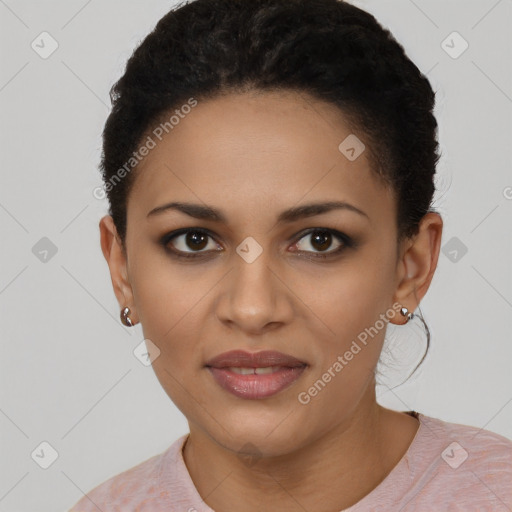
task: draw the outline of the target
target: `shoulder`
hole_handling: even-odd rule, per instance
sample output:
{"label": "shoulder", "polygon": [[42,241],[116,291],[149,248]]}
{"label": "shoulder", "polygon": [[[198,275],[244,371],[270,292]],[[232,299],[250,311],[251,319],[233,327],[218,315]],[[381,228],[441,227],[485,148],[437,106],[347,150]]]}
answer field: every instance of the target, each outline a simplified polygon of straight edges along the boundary
{"label": "shoulder", "polygon": [[442,458],[448,463],[453,458],[451,465],[457,465],[468,462],[468,466],[478,466],[483,464],[489,467],[498,466],[512,472],[512,440],[486,429],[468,425],[444,421],[430,416],[420,415],[421,420],[433,436],[447,445],[442,453]]}
{"label": "shoulder", "polygon": [[512,507],[512,441],[498,434],[482,428],[445,421],[420,414],[420,420],[423,424],[422,451],[431,462],[427,471],[429,478],[420,494],[437,495],[440,500],[442,494],[447,501],[475,506],[475,510],[480,510],[479,506],[494,506],[493,510],[507,510],[507,507]]}
{"label": "shoulder", "polygon": [[103,512],[117,512],[124,509],[118,507],[127,506],[134,507],[148,504],[155,505],[163,504],[168,495],[160,486],[160,478],[163,465],[169,467],[172,460],[187,436],[183,436],[178,439],[165,451],[148,459],[133,467],[108,479],[88,492],[71,508],[68,512],[95,512],[99,509]]}

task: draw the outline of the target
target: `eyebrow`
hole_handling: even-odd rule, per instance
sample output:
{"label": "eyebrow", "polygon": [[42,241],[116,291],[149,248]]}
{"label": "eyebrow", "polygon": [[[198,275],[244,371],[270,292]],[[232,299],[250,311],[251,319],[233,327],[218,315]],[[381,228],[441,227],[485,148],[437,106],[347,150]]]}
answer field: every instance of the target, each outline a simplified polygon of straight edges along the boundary
{"label": "eyebrow", "polygon": [[[290,208],[280,213],[277,219],[277,223],[289,223],[300,219],[322,214],[335,210],[340,209],[354,212],[365,217],[369,220],[369,216],[363,211],[347,202],[337,201],[329,201],[331,202],[314,203]],[[148,218],[165,212],[171,210],[176,210],[196,219],[209,220],[227,224],[227,217],[220,210],[210,206],[190,203],[178,202],[171,202],[152,209],[147,216]]]}

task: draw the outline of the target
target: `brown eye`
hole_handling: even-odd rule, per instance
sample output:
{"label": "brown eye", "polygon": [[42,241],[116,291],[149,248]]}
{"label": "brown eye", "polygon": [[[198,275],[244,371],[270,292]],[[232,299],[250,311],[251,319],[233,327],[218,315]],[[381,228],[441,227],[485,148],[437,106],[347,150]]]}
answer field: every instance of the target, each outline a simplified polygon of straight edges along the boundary
{"label": "brown eye", "polygon": [[207,245],[208,240],[208,236],[202,233],[194,232],[189,232],[185,234],[185,238],[184,242],[186,246],[195,249],[199,250],[204,249]]}
{"label": "brown eye", "polygon": [[165,247],[176,253],[185,253],[184,256],[192,255],[195,253],[209,252],[209,250],[215,250],[219,247],[215,242],[210,234],[202,230],[196,229],[189,229],[172,233],[163,238],[162,243]]}
{"label": "brown eye", "polygon": [[[350,245],[350,239],[345,235],[329,229],[313,229],[303,235],[301,239],[295,244],[297,250],[305,252],[311,252],[320,254],[325,253],[326,255],[340,252],[345,247]],[[334,250],[328,250],[334,244]]]}

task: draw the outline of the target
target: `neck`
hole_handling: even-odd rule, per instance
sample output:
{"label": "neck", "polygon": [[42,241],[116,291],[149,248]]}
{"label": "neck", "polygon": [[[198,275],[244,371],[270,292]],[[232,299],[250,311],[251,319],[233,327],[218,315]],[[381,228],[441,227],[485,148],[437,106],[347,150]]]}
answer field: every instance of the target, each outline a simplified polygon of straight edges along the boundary
{"label": "neck", "polygon": [[294,451],[280,456],[257,458],[253,464],[248,464],[238,453],[221,446],[199,429],[192,428],[183,451],[184,460],[198,492],[212,509],[227,512],[243,510],[249,512],[258,512],[267,507],[273,510],[331,512],[349,507],[364,497],[383,480],[404,454],[411,442],[419,425],[417,420],[407,415],[386,409],[376,404],[374,387],[372,392],[359,404],[353,412],[334,428]]}

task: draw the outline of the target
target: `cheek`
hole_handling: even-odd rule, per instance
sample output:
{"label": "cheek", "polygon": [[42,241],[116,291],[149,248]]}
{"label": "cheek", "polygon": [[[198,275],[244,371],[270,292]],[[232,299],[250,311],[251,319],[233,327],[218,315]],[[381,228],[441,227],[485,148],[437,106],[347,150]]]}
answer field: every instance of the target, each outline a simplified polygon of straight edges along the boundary
{"label": "cheek", "polygon": [[187,272],[183,272],[160,256],[151,258],[148,250],[146,254],[134,259],[133,270],[130,275],[134,297],[135,304],[139,319],[142,325],[145,338],[149,338],[161,351],[162,360],[172,361],[172,366],[176,366],[187,353],[193,350],[193,344],[188,341],[194,336],[194,326],[199,324],[194,317],[200,310],[201,300],[209,286],[203,281],[201,286],[195,287]]}
{"label": "cheek", "polygon": [[304,421],[312,425],[317,417],[322,417],[325,425],[338,421],[341,415],[347,414],[356,406],[372,384],[374,377],[374,371],[380,356],[390,313],[394,313],[389,302],[389,277],[382,278],[383,274],[366,268],[366,271],[352,272],[330,285],[329,300],[319,298],[317,314],[329,326],[330,330],[322,329],[323,335],[317,339],[324,340],[318,352],[323,352],[301,391],[304,400],[309,400],[309,405],[303,406],[312,413]]}
{"label": "cheek", "polygon": [[[189,279],[177,272],[173,272],[167,267],[153,265],[138,267],[145,270],[135,273],[133,286],[135,302],[143,330],[144,338],[152,341],[160,349],[160,354],[152,363],[153,370],[162,387],[173,402],[187,417],[198,413],[192,409],[198,398],[194,380],[190,380],[192,366],[198,364],[197,351],[197,341],[202,336],[197,326],[201,325],[200,314],[204,315],[201,299],[208,288],[194,287]],[[191,396],[197,397],[191,401]]]}
{"label": "cheek", "polygon": [[306,302],[317,317],[322,320],[326,334],[332,334],[331,338],[337,341],[339,348],[348,343],[366,328],[372,326],[391,306],[393,273],[391,267],[383,268],[382,263],[375,262],[371,264],[372,258],[354,260],[345,266],[340,266],[339,270],[332,274],[328,280],[324,281],[322,286],[316,288],[309,283],[303,290],[304,297],[308,297]]}

